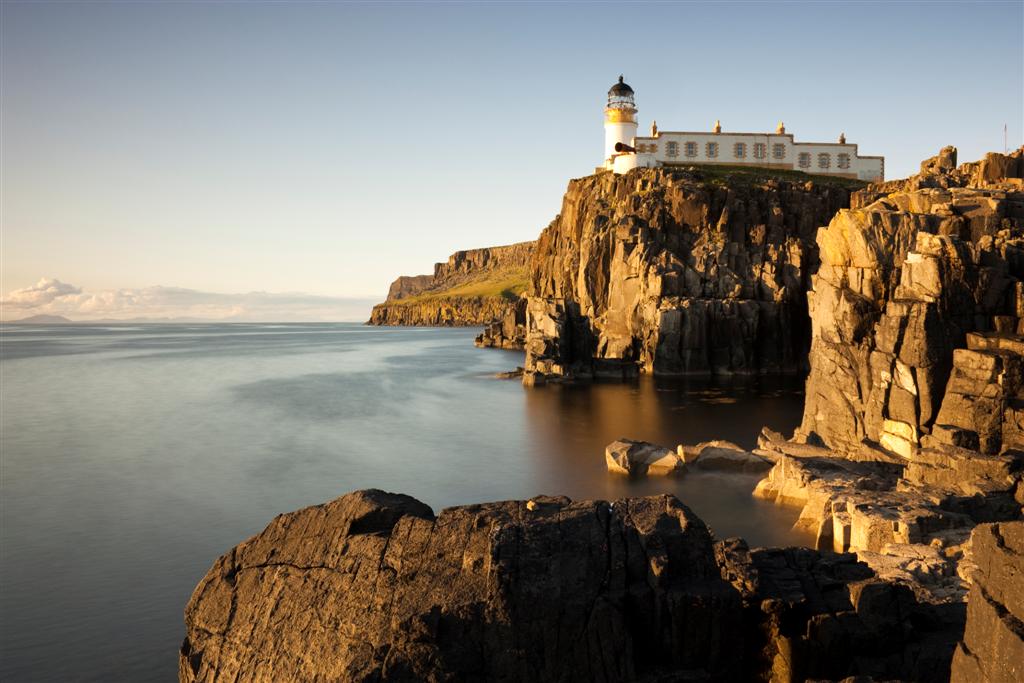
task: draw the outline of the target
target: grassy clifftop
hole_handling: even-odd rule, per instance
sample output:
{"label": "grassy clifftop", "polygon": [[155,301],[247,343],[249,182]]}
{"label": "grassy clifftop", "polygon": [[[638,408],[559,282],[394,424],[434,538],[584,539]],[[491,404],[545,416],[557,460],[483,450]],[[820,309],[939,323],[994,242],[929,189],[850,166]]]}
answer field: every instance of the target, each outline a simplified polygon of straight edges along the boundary
{"label": "grassy clifftop", "polygon": [[782,180],[794,182],[812,182],[829,186],[841,187],[850,190],[860,190],[869,185],[867,181],[830,175],[821,175],[795,170],[720,164],[706,165],[688,164],[668,166],[667,169],[673,171],[688,171],[694,174],[696,179],[700,179],[715,185],[745,186],[762,183],[772,180]]}
{"label": "grassy clifftop", "polygon": [[498,297],[509,300],[515,300],[527,287],[529,279],[528,267],[524,266],[520,268],[497,271],[486,271],[450,287],[442,287],[421,292],[392,302],[396,305],[418,305],[430,300],[445,297],[449,298],[456,297],[466,298],[473,297],[493,298]]}
{"label": "grassy clifftop", "polygon": [[446,262],[435,264],[433,275],[399,277],[391,286],[388,298],[385,302],[374,307],[369,323],[381,325],[483,325],[501,317],[528,287],[530,262],[534,246],[533,241],[510,245],[461,251],[452,254]]}

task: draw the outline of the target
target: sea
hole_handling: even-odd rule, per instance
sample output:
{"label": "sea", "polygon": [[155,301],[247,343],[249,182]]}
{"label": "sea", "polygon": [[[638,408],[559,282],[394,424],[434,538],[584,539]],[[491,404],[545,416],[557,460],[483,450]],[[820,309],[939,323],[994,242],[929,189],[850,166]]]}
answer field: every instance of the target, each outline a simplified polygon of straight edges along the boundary
{"label": "sea", "polygon": [[797,513],[751,498],[756,475],[689,473],[679,478],[629,479],[606,472],[604,447],[622,436],[668,445],[724,438],[752,448],[763,425],[789,433],[801,419],[802,383],[799,379],[665,380],[645,377],[633,382],[531,387],[495,375],[523,364],[523,353],[473,347],[475,329],[383,328],[351,324],[212,324],[3,325],[0,329],[0,681],[174,681],[184,629],[183,610],[194,587],[221,553],[263,529],[276,515],[369,487],[413,495],[434,508],[543,494],[605,499],[670,492],[703,517],[717,537],[743,536],[753,545],[798,545],[808,540],[790,530]]}

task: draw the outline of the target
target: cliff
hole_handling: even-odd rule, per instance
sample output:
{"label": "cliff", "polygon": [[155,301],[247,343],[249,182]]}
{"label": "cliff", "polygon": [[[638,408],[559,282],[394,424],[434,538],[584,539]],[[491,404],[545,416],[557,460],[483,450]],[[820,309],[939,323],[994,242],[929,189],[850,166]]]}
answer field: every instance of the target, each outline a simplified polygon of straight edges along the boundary
{"label": "cliff", "polygon": [[[955,149],[947,148],[937,157],[924,163],[925,173],[894,185],[898,189],[854,210],[842,210],[818,234],[821,264],[814,277],[809,298],[812,338],[804,417],[797,437],[841,451],[856,452],[864,440],[906,457],[914,447],[944,444],[995,454],[1013,446],[1024,446],[1024,360],[1020,355],[1024,347],[1024,176],[1021,150],[1010,156],[990,155],[983,162],[955,167]],[[866,197],[893,187],[887,184],[865,190]]]}
{"label": "cliff", "polygon": [[326,504],[277,517],[264,531],[221,557],[197,587],[186,610],[187,636],[180,651],[179,678],[183,683],[245,680],[478,681],[833,680],[866,673],[884,679],[935,681],[945,677],[959,631],[944,609],[917,602],[907,589],[877,581],[867,567],[852,557],[799,549],[751,550],[739,539],[716,544],[703,522],[671,495],[621,499],[612,503],[547,497],[449,508],[436,515],[425,505],[407,496],[371,491],[354,492]]}
{"label": "cliff", "polygon": [[[753,454],[715,444],[638,452],[678,455],[674,469],[700,468],[708,457],[770,468],[753,495],[801,510],[796,526],[813,535],[815,548],[751,549],[739,538],[716,542],[702,522],[672,496],[577,502],[558,496],[432,510],[410,497],[367,490],[276,518],[265,531],[220,557],[196,589],[186,610],[187,635],[180,652],[179,677],[183,682],[252,679],[463,680],[835,680],[856,676],[913,681],[1018,681],[1024,657],[1024,394],[1024,150],[957,167],[955,148],[945,148],[912,178],[858,188],[796,181],[736,172],[637,170],[625,176],[598,175],[571,182],[562,213],[539,239],[530,267],[531,295],[487,328],[483,341],[528,333],[528,380],[615,372],[784,371],[809,362],[804,420],[791,440],[765,429]],[[415,300],[416,281],[397,283],[396,296]],[[448,272],[466,275],[480,269],[456,258]]]}
{"label": "cliff", "polygon": [[801,173],[724,167],[699,169],[641,169],[622,176],[604,173],[570,181],[559,216],[541,233],[531,264],[527,322],[527,382],[549,377],[623,376],[640,371],[659,374],[796,372],[803,369],[810,340],[805,294],[817,261],[816,230],[850,202],[850,191],[865,186],[857,181],[809,176]]}
{"label": "cliff", "polygon": [[387,301],[374,307],[368,324],[385,325],[467,326],[485,324],[503,317],[505,313],[514,309],[515,303],[526,286],[528,265],[534,242],[524,242],[511,245],[461,251],[452,254],[446,262],[435,264],[433,275],[401,276],[390,285]]}

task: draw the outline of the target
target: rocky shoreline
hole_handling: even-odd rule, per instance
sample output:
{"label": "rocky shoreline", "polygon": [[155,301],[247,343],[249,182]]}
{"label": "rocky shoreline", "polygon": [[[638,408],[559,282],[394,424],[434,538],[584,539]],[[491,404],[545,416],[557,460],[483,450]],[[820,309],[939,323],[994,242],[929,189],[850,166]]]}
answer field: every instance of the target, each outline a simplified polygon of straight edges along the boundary
{"label": "rocky shoreline", "polygon": [[186,610],[187,635],[180,653],[180,681],[253,680],[601,680],[605,681],[836,680],[855,675],[882,680],[1018,680],[1024,648],[1017,628],[1024,613],[1019,590],[1024,544],[1024,521],[981,525],[976,529],[973,556],[979,570],[965,611],[964,602],[923,600],[903,582],[882,578],[856,556],[802,548],[750,549],[740,538],[715,541],[701,520],[673,496],[578,502],[548,497],[449,508],[437,515],[414,498],[369,489],[276,518],[265,531],[221,557],[196,589]]}
{"label": "rocky shoreline", "polygon": [[715,539],[701,520],[672,495],[589,502],[547,497],[432,510],[408,496],[366,490],[276,518],[265,531],[220,557],[189,600],[178,676],[184,682],[250,679],[412,680],[795,681],[811,680],[1020,681],[1024,673],[1024,150],[957,167],[955,149],[945,148],[910,179],[854,190],[777,181],[719,187],[688,172],[649,170],[572,181],[561,215],[545,230],[532,256],[530,294],[478,338],[479,345],[499,346],[526,338],[525,384],[646,373],[808,371],[804,418],[791,439],[765,429],[752,453],[724,441],[672,448],[622,439],[604,453],[610,476],[684,476],[692,468],[765,472],[752,495],[801,510],[796,526],[813,538],[814,548],[749,548],[742,539]]}

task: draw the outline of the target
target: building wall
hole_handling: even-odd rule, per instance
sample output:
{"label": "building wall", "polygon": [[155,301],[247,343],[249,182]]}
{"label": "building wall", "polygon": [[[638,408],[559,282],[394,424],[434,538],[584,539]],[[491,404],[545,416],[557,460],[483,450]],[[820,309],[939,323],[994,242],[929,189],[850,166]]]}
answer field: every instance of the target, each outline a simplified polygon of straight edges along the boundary
{"label": "building wall", "polygon": [[614,148],[617,142],[622,142],[632,146],[637,130],[637,122],[609,122],[605,121],[605,159],[609,159],[616,153]]}
{"label": "building wall", "polygon": [[[634,142],[638,152],[652,154],[657,161],[666,164],[729,164],[798,170],[813,174],[842,176],[872,181],[884,179],[884,161],[882,157],[858,156],[856,144],[822,143],[797,143],[791,134],[680,132],[659,131],[656,136],[637,136]],[[755,158],[755,144],[765,144],[765,158]],[[849,155],[849,168],[840,168],[839,154]],[[806,167],[800,165],[800,154],[810,154],[810,164]],[[708,143],[717,143],[717,156],[708,156]],[[687,156],[687,143],[696,143],[696,155]],[[736,143],[745,144],[745,156],[736,156]],[[819,159],[822,154],[828,155],[828,168],[821,167]],[[776,157],[774,145],[783,145],[781,158]],[[676,154],[672,154],[671,142],[675,144]]]}

